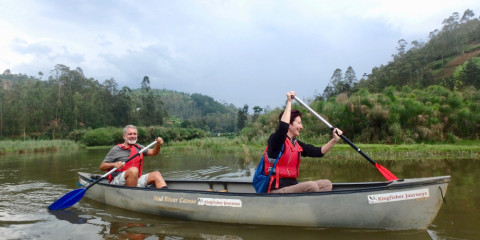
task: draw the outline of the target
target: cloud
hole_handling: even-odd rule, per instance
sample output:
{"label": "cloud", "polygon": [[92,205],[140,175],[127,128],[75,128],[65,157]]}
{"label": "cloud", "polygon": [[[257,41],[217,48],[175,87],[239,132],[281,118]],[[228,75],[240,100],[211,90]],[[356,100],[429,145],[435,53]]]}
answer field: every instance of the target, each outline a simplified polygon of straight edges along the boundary
{"label": "cloud", "polygon": [[73,1],[68,4],[58,1],[5,0],[0,2],[0,30],[2,34],[0,41],[0,71],[9,68],[12,72],[35,75],[40,71],[47,73],[57,64],[63,64],[72,68],[81,67],[87,77],[93,77],[101,82],[106,79],[114,78],[120,87],[139,88],[144,76],[149,76],[152,88],[163,88],[190,93],[201,93],[240,107],[244,104],[275,107],[283,105],[286,91],[296,90],[301,97],[310,98],[323,91],[335,69],[339,68],[344,71],[351,65],[359,78],[373,68],[389,62],[399,39],[427,41],[428,32],[442,27],[441,22],[454,12],[463,13],[468,7],[478,13],[478,1],[466,0],[460,3],[445,1],[382,1],[378,0],[316,1],[311,0],[281,1],[141,1]]}

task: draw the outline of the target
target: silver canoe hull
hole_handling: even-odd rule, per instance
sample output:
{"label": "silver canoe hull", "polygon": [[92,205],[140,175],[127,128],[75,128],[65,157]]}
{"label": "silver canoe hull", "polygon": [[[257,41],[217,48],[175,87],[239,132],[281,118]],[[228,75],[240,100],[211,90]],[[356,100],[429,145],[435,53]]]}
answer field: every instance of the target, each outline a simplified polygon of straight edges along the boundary
{"label": "silver canoe hull", "polygon": [[[166,180],[169,188],[165,190],[159,190],[152,188],[136,188],[109,185],[105,182],[100,182],[86,191],[85,197],[109,205],[138,212],[188,220],[246,224],[277,225],[312,227],[362,228],[377,229],[401,230],[412,229],[426,229],[434,220],[444,200],[450,176],[406,179],[388,182],[348,183],[334,183],[333,191],[314,193],[280,194],[256,194],[250,182],[214,181],[194,181]],[[97,175],[86,173],[79,173],[80,182],[85,185],[90,178]]]}

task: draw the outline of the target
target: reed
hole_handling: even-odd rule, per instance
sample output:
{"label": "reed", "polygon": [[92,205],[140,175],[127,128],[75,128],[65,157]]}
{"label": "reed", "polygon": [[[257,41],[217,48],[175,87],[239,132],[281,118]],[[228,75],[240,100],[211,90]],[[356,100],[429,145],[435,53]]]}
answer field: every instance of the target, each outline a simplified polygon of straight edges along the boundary
{"label": "reed", "polygon": [[[480,143],[477,141],[465,141],[452,144],[401,144],[397,145],[385,144],[354,144],[376,161],[403,160],[407,160],[450,159],[480,159]],[[249,160],[259,158],[263,152],[266,146],[267,140],[257,141],[248,141],[245,137],[228,138],[218,137],[212,138],[197,139],[189,141],[172,142],[162,149],[162,152],[166,152],[187,151],[200,154],[228,153],[236,156],[243,155]],[[349,160],[353,159],[364,160],[362,156],[347,144],[340,142],[322,159],[345,159]],[[320,147],[325,142],[323,138],[321,143],[312,142],[308,142]]]}
{"label": "reed", "polygon": [[0,154],[15,153],[30,153],[47,152],[63,150],[76,150],[85,148],[84,146],[71,140],[28,140],[24,141],[20,140],[7,140],[3,141],[0,141]]}
{"label": "reed", "polygon": [[[454,144],[401,144],[397,145],[381,144],[356,144],[360,149],[376,161],[405,160],[451,159],[469,159],[476,160],[480,159],[480,142],[478,141],[461,141]],[[230,154],[234,156],[243,156],[247,163],[251,161],[256,162],[261,156],[266,146],[267,138],[257,139],[249,139],[244,136],[239,136],[235,137],[209,137],[184,141],[173,141],[165,145],[162,149],[162,153],[189,152],[203,155],[223,153]],[[64,150],[75,150],[84,149],[86,146],[71,140],[29,140],[25,141],[15,140],[0,141],[0,154],[15,153],[34,153]],[[315,158],[314,161],[321,161],[330,159],[345,160],[353,160],[357,159],[363,162],[364,158],[348,145],[340,142],[323,158]],[[318,141],[305,141],[318,146],[322,145],[326,139],[322,139]]]}
{"label": "reed", "polygon": [[[402,144],[398,145],[382,144],[354,144],[375,161],[408,160],[419,160],[442,159],[480,159],[480,147],[477,145],[473,145],[469,143],[461,144]],[[353,159],[364,160],[363,157],[347,144],[339,143],[328,153],[324,159],[330,159],[330,158],[351,160]]]}
{"label": "reed", "polygon": [[263,147],[265,147],[258,144],[252,144],[247,141],[246,137],[237,137],[233,138],[223,137],[209,137],[200,139],[195,139],[188,141],[174,141],[169,143],[166,147],[162,148],[162,152],[166,153],[180,151],[187,151],[201,154],[216,153],[225,153],[235,155],[244,155],[249,156],[253,154]]}

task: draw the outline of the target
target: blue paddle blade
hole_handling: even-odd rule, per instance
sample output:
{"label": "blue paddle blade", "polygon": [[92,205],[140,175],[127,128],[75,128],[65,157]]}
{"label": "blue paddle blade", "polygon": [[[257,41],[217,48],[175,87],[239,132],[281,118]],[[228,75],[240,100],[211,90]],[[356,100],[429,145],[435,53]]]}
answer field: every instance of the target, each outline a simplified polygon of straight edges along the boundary
{"label": "blue paddle blade", "polygon": [[81,200],[84,195],[86,191],[86,188],[81,188],[72,191],[66,194],[57,200],[49,206],[49,210],[59,210],[67,208],[72,206],[80,200]]}

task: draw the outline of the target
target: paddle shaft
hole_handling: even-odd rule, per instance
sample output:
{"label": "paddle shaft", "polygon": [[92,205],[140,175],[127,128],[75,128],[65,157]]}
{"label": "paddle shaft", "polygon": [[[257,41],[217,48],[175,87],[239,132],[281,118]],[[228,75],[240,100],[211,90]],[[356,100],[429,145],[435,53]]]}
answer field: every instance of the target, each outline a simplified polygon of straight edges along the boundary
{"label": "paddle shaft", "polygon": [[[295,96],[292,96],[295,100],[308,110],[320,120],[329,128],[333,131],[335,128],[323,118],[312,109],[306,104],[301,100]],[[344,141],[359,153],[366,159],[371,163],[374,165],[377,163],[374,161],[367,155],[362,151],[347,138],[342,134],[343,135],[339,135]]]}
{"label": "paddle shaft", "polygon": [[[88,185],[86,188],[87,189],[94,185],[103,179],[117,170],[117,168],[114,168],[110,170],[110,171],[103,175],[95,181]],[[132,156],[123,163],[125,163],[129,162],[131,160],[142,153],[146,150],[153,146],[155,143],[156,145],[156,141],[153,142],[149,144],[149,145],[142,149],[136,154]]]}

